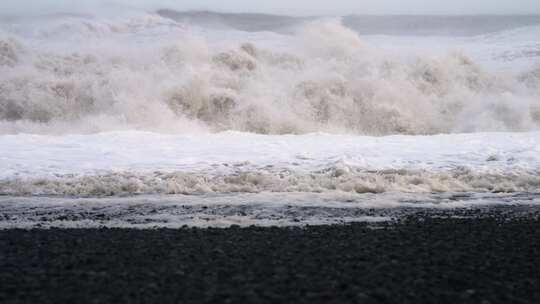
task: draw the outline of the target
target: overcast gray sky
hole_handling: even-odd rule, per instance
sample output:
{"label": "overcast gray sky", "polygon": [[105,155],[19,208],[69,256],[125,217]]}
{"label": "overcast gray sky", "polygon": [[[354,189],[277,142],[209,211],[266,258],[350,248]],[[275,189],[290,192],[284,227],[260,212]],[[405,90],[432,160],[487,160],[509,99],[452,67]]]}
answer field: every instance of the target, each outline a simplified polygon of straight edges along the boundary
{"label": "overcast gray sky", "polygon": [[299,15],[306,15],[313,14],[324,15],[335,14],[339,15],[350,14],[540,14],[540,0],[0,0],[0,13],[9,14],[20,14],[25,12],[31,14],[58,12],[91,12],[113,6],[128,6],[149,9],[155,9],[164,7],[185,10],[191,9],[236,12],[257,12]]}

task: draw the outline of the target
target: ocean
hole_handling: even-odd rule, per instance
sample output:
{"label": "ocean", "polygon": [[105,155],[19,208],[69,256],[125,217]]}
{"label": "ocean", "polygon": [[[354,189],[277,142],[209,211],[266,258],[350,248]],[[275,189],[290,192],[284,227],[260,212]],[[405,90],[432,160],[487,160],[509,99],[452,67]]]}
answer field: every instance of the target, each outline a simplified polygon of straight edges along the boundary
{"label": "ocean", "polygon": [[408,210],[467,208],[496,205],[539,205],[540,197],[540,16],[356,16],[292,17],[257,14],[228,14],[211,12],[129,11],[120,14],[16,16],[0,16],[0,214],[0,228],[63,227],[198,227],[314,225],[362,221],[389,221]]}

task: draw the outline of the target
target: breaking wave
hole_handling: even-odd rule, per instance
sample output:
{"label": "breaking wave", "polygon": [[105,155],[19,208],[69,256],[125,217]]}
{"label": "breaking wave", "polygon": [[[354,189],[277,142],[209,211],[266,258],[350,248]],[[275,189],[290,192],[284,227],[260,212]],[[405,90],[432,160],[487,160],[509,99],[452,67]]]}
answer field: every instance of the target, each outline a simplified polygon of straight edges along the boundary
{"label": "breaking wave", "polygon": [[[54,26],[54,31],[43,30],[37,42],[21,35],[0,32],[0,133],[88,133],[126,129],[133,129],[175,133],[179,132],[236,130],[267,134],[304,133],[318,131],[376,135],[397,134],[425,134],[488,131],[524,131],[538,129],[540,125],[540,79],[537,68],[517,75],[486,68],[457,50],[439,54],[405,54],[378,49],[364,42],[358,34],[342,25],[340,20],[316,20],[299,27],[293,36],[278,36],[292,43],[286,48],[273,47],[256,39],[242,38],[219,44],[209,41],[209,37],[189,27],[158,16],[153,16],[115,24],[85,20]],[[47,42],[67,31],[81,40],[88,39],[85,45],[66,49],[66,44]],[[144,38],[153,35],[161,37],[158,41]]]}
{"label": "breaking wave", "polygon": [[88,197],[101,196],[114,196],[152,194],[177,194],[194,195],[218,193],[235,193],[288,192],[321,193],[337,192],[350,193],[375,193],[394,192],[417,193],[468,192],[491,192],[495,193],[536,192],[540,189],[540,172],[532,171],[517,171],[509,173],[478,173],[463,167],[443,172],[399,170],[368,171],[337,167],[322,171],[304,174],[287,171],[275,172],[250,171],[226,175],[217,175],[188,172],[158,172],[150,173],[114,172],[98,175],[65,175],[37,178],[11,178],[0,180],[0,195],[21,196],[35,195]]}

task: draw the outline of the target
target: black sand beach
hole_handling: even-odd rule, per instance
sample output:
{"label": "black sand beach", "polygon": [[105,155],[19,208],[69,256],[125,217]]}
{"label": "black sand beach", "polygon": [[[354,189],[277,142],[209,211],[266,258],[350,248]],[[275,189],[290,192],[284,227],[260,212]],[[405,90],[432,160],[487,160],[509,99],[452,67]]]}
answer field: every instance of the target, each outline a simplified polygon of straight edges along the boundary
{"label": "black sand beach", "polygon": [[540,221],[537,213],[516,217],[504,212],[494,211],[477,217],[461,218],[429,215],[421,213],[407,217],[397,223],[377,225],[359,224],[297,228],[256,228],[153,230],[103,229],[77,230],[58,229],[46,230],[0,230],[0,303],[540,303]]}

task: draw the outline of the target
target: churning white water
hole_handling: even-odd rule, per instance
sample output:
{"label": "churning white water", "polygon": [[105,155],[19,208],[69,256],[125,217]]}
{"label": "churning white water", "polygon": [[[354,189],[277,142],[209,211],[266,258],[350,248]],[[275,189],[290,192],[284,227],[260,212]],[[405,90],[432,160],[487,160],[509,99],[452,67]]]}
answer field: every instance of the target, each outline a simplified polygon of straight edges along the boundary
{"label": "churning white water", "polygon": [[[57,208],[66,201],[77,205],[132,201],[173,202],[236,204],[264,206],[245,223],[290,224],[290,220],[272,221],[272,210],[267,203],[277,200],[297,207],[316,202],[317,206],[370,201],[371,208],[380,197],[380,207],[397,206],[415,196],[416,204],[433,206],[432,195],[510,193],[504,203],[537,203],[540,178],[540,21],[530,17],[502,17],[496,21],[475,16],[441,20],[424,18],[425,26],[388,28],[384,17],[306,18],[161,11],[157,13],[128,13],[117,16],[54,15],[35,17],[0,17],[0,190],[2,211],[13,215],[13,206]],[[14,216],[0,219],[5,227],[30,225]],[[198,223],[195,218],[161,222],[161,226]],[[243,223],[226,213],[217,223]],[[335,222],[322,216],[304,221],[318,223]],[[488,201],[468,197],[462,205]],[[515,193],[529,193],[529,200]]]}
{"label": "churning white water", "polygon": [[[266,134],[300,134],[317,131],[366,135],[425,134],[490,131],[528,131],[538,129],[540,122],[538,99],[540,87],[539,67],[533,64],[538,59],[539,45],[527,40],[540,34],[540,25],[521,30],[522,41],[510,33],[447,41],[413,38],[399,38],[396,47],[388,47],[394,37],[361,37],[336,19],[307,21],[294,26],[287,35],[270,32],[249,33],[222,29],[213,30],[173,21],[156,14],[118,18],[60,16],[33,20],[17,19],[6,24],[0,34],[0,133],[90,133],[129,129],[174,133],[234,130]],[[501,60],[514,69],[494,68]],[[409,49],[399,44],[423,45],[423,48]],[[380,46],[370,40],[383,41]]]}

